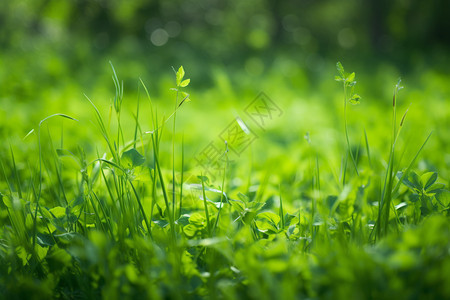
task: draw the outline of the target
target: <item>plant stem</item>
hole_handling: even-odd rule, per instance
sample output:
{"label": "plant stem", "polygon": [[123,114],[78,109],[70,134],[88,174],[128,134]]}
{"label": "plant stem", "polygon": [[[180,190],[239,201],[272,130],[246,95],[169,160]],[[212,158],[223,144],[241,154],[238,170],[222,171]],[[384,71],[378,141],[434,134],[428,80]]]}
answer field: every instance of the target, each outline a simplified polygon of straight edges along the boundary
{"label": "plant stem", "polygon": [[[357,165],[355,159],[351,150],[348,133],[347,118],[347,89],[345,81],[344,84],[344,123],[346,140],[347,144],[347,148],[351,158],[357,175],[359,176],[359,171],[358,173]],[[345,172],[347,170],[344,170],[344,174]]]}

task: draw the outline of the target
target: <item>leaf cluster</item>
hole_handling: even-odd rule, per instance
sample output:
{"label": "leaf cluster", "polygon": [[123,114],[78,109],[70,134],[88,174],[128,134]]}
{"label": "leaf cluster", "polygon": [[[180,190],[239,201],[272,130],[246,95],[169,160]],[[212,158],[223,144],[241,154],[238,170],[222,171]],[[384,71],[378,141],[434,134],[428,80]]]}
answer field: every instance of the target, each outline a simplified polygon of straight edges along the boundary
{"label": "leaf cluster", "polygon": [[337,62],[336,67],[339,73],[339,75],[335,76],[335,80],[339,82],[342,82],[344,86],[344,89],[350,88],[350,94],[348,100],[351,104],[355,105],[360,103],[361,96],[355,93],[354,92],[354,88],[357,82],[355,80],[355,72],[350,73],[346,73],[343,66],[341,62]]}

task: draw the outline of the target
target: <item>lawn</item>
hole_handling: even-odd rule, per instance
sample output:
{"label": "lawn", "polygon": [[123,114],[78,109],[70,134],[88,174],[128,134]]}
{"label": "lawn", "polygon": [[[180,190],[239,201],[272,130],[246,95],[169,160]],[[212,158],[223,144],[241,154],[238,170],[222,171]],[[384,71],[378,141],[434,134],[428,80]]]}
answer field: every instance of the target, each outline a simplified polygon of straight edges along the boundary
{"label": "lawn", "polygon": [[[44,40],[15,26],[9,39],[0,33],[2,67],[0,77],[0,299],[444,299],[450,298],[450,130],[450,74],[445,70],[446,48],[433,47],[434,56],[427,57],[424,52],[403,49],[404,57],[363,56],[370,50],[351,51],[353,40],[370,34],[345,28],[339,32],[340,51],[321,53],[318,49],[327,44],[326,36],[318,37],[316,43],[307,44],[305,27],[298,27],[292,13],[283,18],[284,31],[293,33],[304,52],[297,53],[285,39],[270,47],[270,30],[250,31],[242,54],[239,25],[224,26],[222,39],[212,35],[208,45],[199,42],[209,35],[186,20],[186,41],[169,35],[178,28],[174,22],[146,38],[154,44],[146,54],[144,44],[133,39],[133,24],[145,23],[128,17],[139,9],[126,6],[112,10],[122,39],[108,49],[108,41],[95,39],[95,52],[89,53],[92,30],[78,24],[74,31],[80,42],[67,49],[65,37],[75,17],[66,4],[52,4],[39,19],[50,31]],[[328,0],[326,5],[309,9],[312,15],[327,20],[334,7]],[[208,22],[238,18],[224,8],[207,15]],[[35,9],[13,4],[4,11],[14,11],[16,17],[30,18]],[[334,20],[322,26],[312,19],[308,20],[319,35],[340,22]],[[101,26],[93,11],[86,10],[90,25]],[[270,27],[261,14],[252,23]],[[182,7],[186,16],[195,17],[195,8]],[[342,15],[355,16],[345,5]],[[13,16],[4,23],[18,25]],[[390,24],[398,36],[401,28]],[[154,28],[151,17],[145,26]],[[168,6],[160,11],[178,11]]]}

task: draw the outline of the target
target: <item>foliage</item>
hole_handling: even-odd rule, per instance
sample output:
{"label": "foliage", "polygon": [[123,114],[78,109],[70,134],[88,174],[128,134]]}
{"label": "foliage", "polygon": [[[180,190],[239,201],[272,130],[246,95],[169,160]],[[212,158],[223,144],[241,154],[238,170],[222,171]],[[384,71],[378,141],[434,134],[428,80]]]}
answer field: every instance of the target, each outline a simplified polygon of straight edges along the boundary
{"label": "foliage", "polygon": [[[221,153],[221,177],[217,181],[195,170],[194,162],[184,162],[184,138],[180,141],[178,131],[187,123],[178,124],[190,97],[184,90],[191,88],[183,67],[178,67],[171,90],[175,103],[172,114],[161,114],[143,80],[139,80],[141,94],[148,98],[146,114],[139,99],[131,122],[127,121],[122,83],[112,67],[115,96],[111,98],[108,115],[87,97],[96,130],[84,130],[85,123],[66,114],[55,114],[43,119],[24,139],[1,146],[0,217],[0,296],[7,299],[90,298],[135,299],[199,298],[240,299],[356,298],[441,299],[450,298],[450,250],[449,189],[437,171],[424,171],[415,164],[430,136],[418,146],[401,142],[406,113],[398,123],[395,112],[399,85],[394,90],[392,130],[375,123],[376,137],[364,132],[364,148],[351,142],[345,114],[346,150],[315,142],[307,133],[307,143],[294,141],[293,153],[302,153],[301,160],[294,164],[287,155],[267,161],[248,172],[245,159],[241,165],[230,163],[228,143]],[[354,93],[355,73],[346,74],[342,64],[337,63],[338,79],[344,86],[344,115],[349,102],[359,102],[359,96]],[[343,159],[338,171],[324,166],[335,158],[323,154],[328,146],[338,159],[351,157],[355,172],[347,171],[347,159]],[[369,137],[383,145],[391,143],[385,156],[383,150],[369,145]],[[199,122],[204,127],[212,126],[201,118],[190,116],[189,122]],[[399,160],[401,146],[413,154]],[[89,140],[83,148],[82,139]]]}

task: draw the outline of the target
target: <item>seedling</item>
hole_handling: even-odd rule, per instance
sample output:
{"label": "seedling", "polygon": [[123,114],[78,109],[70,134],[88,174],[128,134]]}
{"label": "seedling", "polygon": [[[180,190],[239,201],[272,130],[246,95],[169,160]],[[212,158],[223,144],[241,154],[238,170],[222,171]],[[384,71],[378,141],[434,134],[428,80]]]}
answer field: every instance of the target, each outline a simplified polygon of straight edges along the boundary
{"label": "seedling", "polygon": [[[355,78],[356,76],[354,72],[350,73],[345,73],[344,68],[340,62],[337,62],[336,66],[339,73],[339,75],[335,76],[335,80],[343,84],[344,96],[344,125],[345,137],[347,145],[347,152],[350,156],[356,173],[359,177],[358,169],[355,158],[351,149],[348,133],[347,118],[347,101],[354,105],[359,104],[361,98],[358,94],[354,93],[354,89],[356,84]],[[346,165],[344,165],[343,172],[343,184],[345,184]]]}

